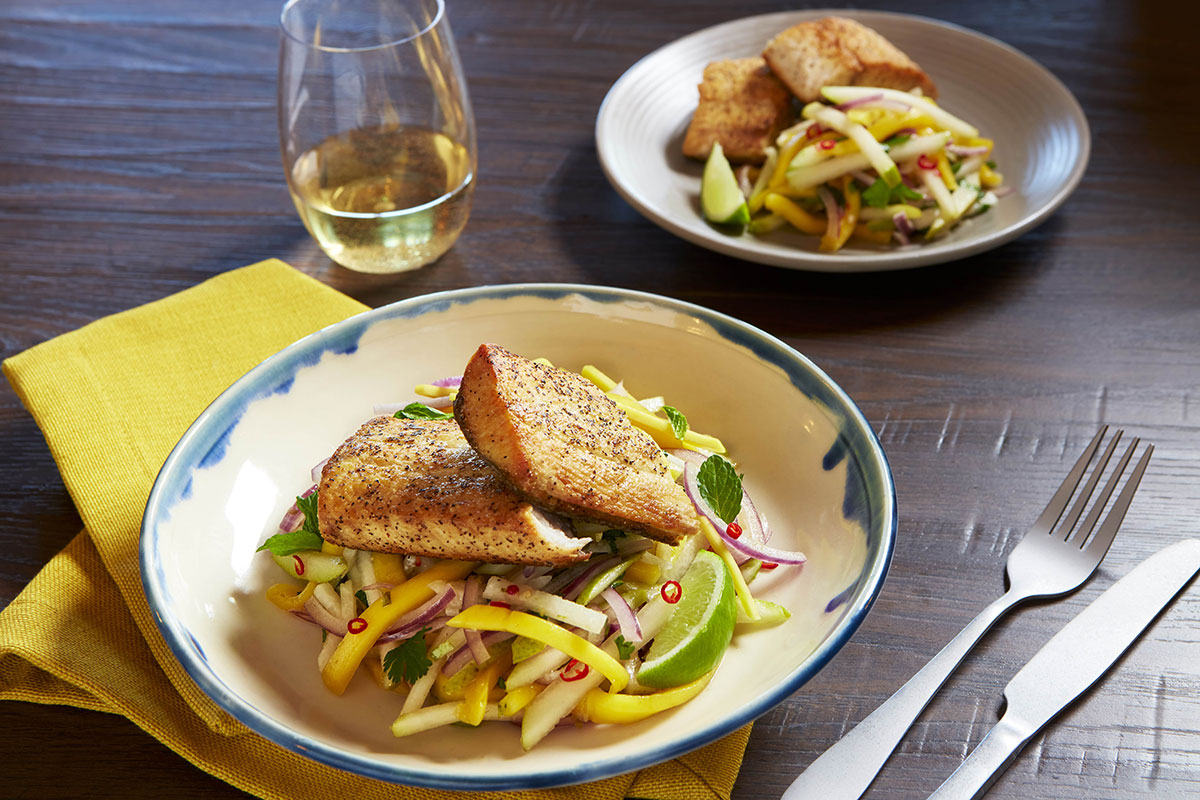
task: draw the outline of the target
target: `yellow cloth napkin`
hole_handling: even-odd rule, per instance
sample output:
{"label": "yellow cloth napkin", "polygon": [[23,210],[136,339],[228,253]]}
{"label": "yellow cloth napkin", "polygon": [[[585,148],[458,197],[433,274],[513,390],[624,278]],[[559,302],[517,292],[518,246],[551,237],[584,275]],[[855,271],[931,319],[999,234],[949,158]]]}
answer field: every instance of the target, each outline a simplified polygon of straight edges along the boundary
{"label": "yellow cloth napkin", "polygon": [[[172,655],[155,625],[141,586],[137,545],[142,513],[156,474],[184,430],[221,391],[266,357],[304,335],[367,308],[274,259],[227,273],[173,296],[101,320],[38,345],[3,362],[4,373],[40,427],[86,528],[0,614],[0,699],[68,705],[124,715],[193,764],[243,790],[265,798],[289,798],[303,785],[307,796],[439,800],[456,796],[453,792],[397,786],[353,775],[303,758],[255,734],[226,713],[200,691]],[[749,737],[749,726],[722,740],[663,765],[581,786],[513,793],[485,792],[471,795],[482,800],[617,800],[628,796],[656,800],[729,798]]]}

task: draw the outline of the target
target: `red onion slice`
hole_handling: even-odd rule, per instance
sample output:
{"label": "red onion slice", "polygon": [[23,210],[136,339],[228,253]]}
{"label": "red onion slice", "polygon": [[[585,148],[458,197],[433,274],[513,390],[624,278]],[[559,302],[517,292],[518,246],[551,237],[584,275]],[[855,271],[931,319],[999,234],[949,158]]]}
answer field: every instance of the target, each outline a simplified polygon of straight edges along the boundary
{"label": "red onion slice", "polygon": [[836,239],[840,227],[841,213],[835,198],[830,190],[824,186],[818,186],[818,195],[824,206],[827,217],[827,224],[826,235],[831,239]]}
{"label": "red onion slice", "polygon": [[736,553],[748,558],[752,558],[784,565],[800,565],[808,560],[803,553],[779,550],[765,544],[753,543],[734,538],[728,534],[726,523],[717,516],[700,494],[695,471],[690,463],[685,466],[684,476],[685,480],[684,488],[697,509],[713,526],[727,546]]}
{"label": "red onion slice", "polygon": [[321,480],[323,468],[330,459],[327,457],[314,466],[311,471],[311,478],[314,484],[319,484]]}
{"label": "red onion slice", "polygon": [[514,634],[501,631],[489,631],[480,635],[478,631],[471,631],[463,629],[465,633],[474,633],[480,636],[485,652],[485,658],[481,661],[473,654],[469,646],[461,647],[451,655],[443,667],[443,673],[449,676],[453,676],[473,659],[480,664],[487,661],[486,648],[497,643],[512,638],[516,638]]}
{"label": "red onion slice", "polygon": [[430,632],[441,630],[449,619],[443,616],[423,621],[415,621],[383,635],[379,637],[377,643],[382,644],[409,639],[427,627]]}
{"label": "red onion slice", "polygon": [[294,532],[298,530],[303,526],[304,518],[304,514],[293,504],[284,515],[279,524],[279,530],[288,533]]}
{"label": "red onion slice", "polygon": [[431,385],[446,388],[456,388],[461,386],[462,378],[461,376],[452,376],[434,380]]}
{"label": "red onion slice", "polygon": [[968,156],[985,155],[988,151],[987,145],[974,146],[970,146],[954,144],[947,144],[944,149],[949,153],[960,156]]}
{"label": "red onion slice", "polygon": [[634,612],[625,599],[614,588],[610,587],[603,591],[601,595],[609,605],[615,616],[621,632],[621,636],[627,641],[633,643],[640,643],[643,638],[641,627]]}
{"label": "red onion slice", "polygon": [[843,111],[878,101],[883,100],[883,93],[878,93],[854,99],[834,106],[835,109]]}
{"label": "red onion slice", "polygon": [[601,572],[618,564],[622,559],[618,556],[613,556],[600,560],[591,566],[577,577],[560,593],[563,598],[572,601],[576,599],[590,579]]}

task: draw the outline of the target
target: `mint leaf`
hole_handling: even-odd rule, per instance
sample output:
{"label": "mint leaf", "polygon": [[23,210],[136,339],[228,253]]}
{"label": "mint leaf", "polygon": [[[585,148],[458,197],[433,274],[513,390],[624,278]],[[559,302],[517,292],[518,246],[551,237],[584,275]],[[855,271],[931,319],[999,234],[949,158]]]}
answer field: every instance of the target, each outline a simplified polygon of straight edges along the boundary
{"label": "mint leaf", "polygon": [[732,522],[741,510],[742,500],[742,476],[737,473],[729,461],[718,455],[712,455],[702,464],[697,473],[697,482],[701,496],[719,518],[726,523]]}
{"label": "mint leaf", "polygon": [[393,416],[397,418],[419,420],[445,420],[452,419],[453,415],[427,406],[418,402],[412,402],[402,409],[396,412]]}
{"label": "mint leaf", "polygon": [[891,195],[891,189],[882,178],[876,179],[874,183],[862,192],[862,199],[868,206],[872,207],[881,208],[886,206]]}
{"label": "mint leaf", "polygon": [[636,648],[634,644],[625,640],[623,636],[618,634],[614,641],[619,653],[619,659],[624,660],[630,658]]}
{"label": "mint leaf", "polygon": [[426,655],[427,647],[425,634],[430,629],[424,626],[420,631],[389,652],[384,657],[383,667],[386,673],[393,682],[405,681],[411,683],[425,675],[432,663]]}
{"label": "mint leaf", "polygon": [[919,200],[923,197],[902,182],[891,188],[881,177],[862,193],[862,199],[870,207],[883,208],[890,204],[905,202],[912,200]]}
{"label": "mint leaf", "polygon": [[275,534],[267,539],[256,551],[268,550],[278,556],[285,556],[309,550],[319,550],[323,543],[322,537],[302,529],[294,532]]}
{"label": "mint leaf", "polygon": [[296,506],[304,515],[304,521],[302,529],[319,537],[320,533],[318,519],[318,491],[314,488],[307,496],[303,495],[296,498]]}
{"label": "mint leaf", "polygon": [[687,420],[684,414],[671,406],[664,405],[662,409],[666,416],[677,439],[682,440],[689,429]]}

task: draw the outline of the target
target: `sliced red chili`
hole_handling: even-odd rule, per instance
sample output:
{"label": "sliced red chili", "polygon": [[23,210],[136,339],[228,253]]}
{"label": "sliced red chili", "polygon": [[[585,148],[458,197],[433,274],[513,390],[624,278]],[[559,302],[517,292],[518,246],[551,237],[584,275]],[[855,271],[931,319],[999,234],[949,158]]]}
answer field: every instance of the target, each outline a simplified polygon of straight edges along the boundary
{"label": "sliced red chili", "polygon": [[505,588],[505,592],[509,595],[516,595],[520,589],[514,584],[510,584]]}
{"label": "sliced red chili", "polygon": [[671,580],[664,583],[660,591],[663,600],[669,604],[673,604],[678,603],[682,595],[682,587],[678,581]]}
{"label": "sliced red chili", "polygon": [[369,626],[366,620],[360,617],[356,617],[348,621],[347,628],[348,633],[355,634],[363,632]]}
{"label": "sliced red chili", "polygon": [[581,679],[587,676],[590,671],[590,667],[576,659],[571,659],[566,665],[561,673],[561,677],[564,682],[573,682]]}
{"label": "sliced red chili", "polygon": [[814,138],[824,132],[822,128],[819,124],[815,124],[810,126],[806,134],[807,138]]}
{"label": "sliced red chili", "polygon": [[732,539],[737,539],[743,534],[743,530],[739,524],[734,521],[727,526],[726,532]]}
{"label": "sliced red chili", "polygon": [[932,170],[937,168],[937,162],[927,155],[921,155],[918,159],[918,165],[922,168],[928,170]]}
{"label": "sliced red chili", "polygon": [[508,604],[500,601],[492,601],[488,604],[491,606],[497,607],[505,609],[509,609],[512,607]]}
{"label": "sliced red chili", "polygon": [[836,142],[830,139],[826,139],[821,141],[818,146],[824,150],[829,150],[836,146]]}
{"label": "sliced red chili", "polygon": [[295,571],[298,577],[305,574],[306,568],[304,561],[299,555],[292,555],[295,563]]}
{"label": "sliced red chili", "polygon": [[762,570],[772,570],[777,568],[780,564],[773,562],[762,562],[760,568]]}

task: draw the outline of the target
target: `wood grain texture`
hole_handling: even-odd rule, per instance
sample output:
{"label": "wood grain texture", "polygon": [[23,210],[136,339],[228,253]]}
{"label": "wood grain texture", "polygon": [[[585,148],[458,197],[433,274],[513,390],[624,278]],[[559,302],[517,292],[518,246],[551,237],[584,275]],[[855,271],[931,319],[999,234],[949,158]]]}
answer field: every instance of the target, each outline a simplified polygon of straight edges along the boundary
{"label": "wood grain texture", "polygon": [[[570,281],[627,287],[675,296],[748,320],[809,355],[854,397],[879,434],[896,475],[901,527],[889,579],[865,624],[827,669],[757,723],[734,799],[775,799],[794,775],[897,688],[1002,589],[1004,559],[1098,424],[1111,423],[1156,444],[1156,454],[1117,543],[1092,582],[1071,598],[1026,607],[1000,623],[926,711],[867,795],[871,798],[921,798],[938,786],[996,719],[1001,689],[1022,663],[1085,604],[1142,558],[1172,541],[1200,534],[1200,229],[1189,212],[1200,173],[1198,15],[1191,4],[1004,0],[973,4],[881,0],[872,6],[941,18],[1005,40],[1053,70],[1080,100],[1092,126],[1094,146],[1089,170],[1074,197],[1043,226],[997,250],[948,265],[877,275],[812,275],[733,261],[678,240],[638,216],[606,183],[596,159],[591,127],[610,83],[640,57],[675,38],[734,17],[791,8],[783,2],[450,0],[450,15],[467,73],[480,131],[480,173],[473,214],[461,241],[436,266],[391,279],[357,275],[332,265],[308,237],[291,206],[282,177],[275,120],[276,3],[263,0],[128,0],[105,3],[11,0],[0,5],[0,350],[4,357],[108,314],[157,299],[237,266],[275,255],[372,306],[444,288],[522,281]],[[988,795],[992,798],[1179,798],[1200,796],[1200,592],[1193,585],[1104,679],[1033,742]],[[72,709],[0,703],[0,797],[243,797],[201,772],[119,717]],[[7,604],[81,525],[39,431],[6,384],[0,387],[0,605]]]}

